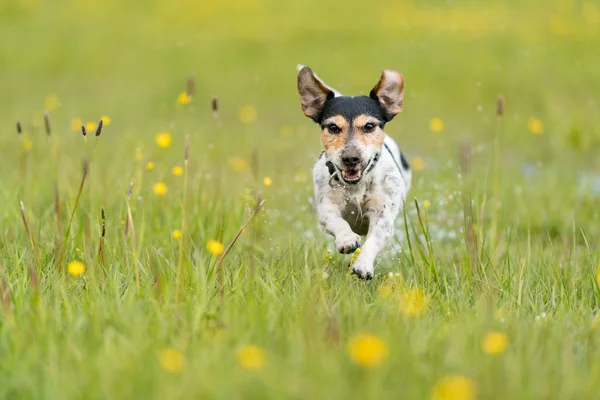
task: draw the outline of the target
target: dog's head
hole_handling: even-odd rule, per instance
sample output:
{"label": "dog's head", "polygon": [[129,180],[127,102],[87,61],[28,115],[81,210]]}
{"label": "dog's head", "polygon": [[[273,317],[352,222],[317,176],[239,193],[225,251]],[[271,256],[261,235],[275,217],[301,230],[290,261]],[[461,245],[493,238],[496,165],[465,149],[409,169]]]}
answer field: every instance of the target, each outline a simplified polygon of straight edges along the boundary
{"label": "dog's head", "polygon": [[298,89],[304,114],[320,125],[322,130],[321,140],[328,157],[340,173],[341,178],[348,183],[356,183],[361,180],[365,172],[381,151],[385,136],[383,126],[402,110],[403,104],[404,80],[402,74],[393,70],[384,70],[379,81],[371,91],[369,96],[336,96],[336,93],[317,78],[309,67],[305,67],[300,70],[298,77]]}

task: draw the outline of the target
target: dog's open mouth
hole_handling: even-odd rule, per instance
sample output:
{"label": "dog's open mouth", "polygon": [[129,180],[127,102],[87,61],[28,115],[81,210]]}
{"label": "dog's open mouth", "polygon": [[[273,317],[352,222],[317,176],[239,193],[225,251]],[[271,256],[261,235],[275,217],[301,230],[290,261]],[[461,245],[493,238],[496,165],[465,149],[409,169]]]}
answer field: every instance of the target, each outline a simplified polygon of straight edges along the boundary
{"label": "dog's open mouth", "polygon": [[346,182],[351,183],[355,183],[359,181],[361,179],[362,175],[362,170],[360,169],[347,169],[342,171],[342,177]]}

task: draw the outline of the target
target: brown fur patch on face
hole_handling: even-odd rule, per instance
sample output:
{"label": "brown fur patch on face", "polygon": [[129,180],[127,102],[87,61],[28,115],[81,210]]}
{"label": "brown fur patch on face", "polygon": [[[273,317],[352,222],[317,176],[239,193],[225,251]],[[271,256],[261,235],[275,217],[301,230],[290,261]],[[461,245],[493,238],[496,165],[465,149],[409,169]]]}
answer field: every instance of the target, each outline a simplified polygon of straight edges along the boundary
{"label": "brown fur patch on face", "polygon": [[[365,114],[361,114],[355,118],[352,123],[353,128],[356,138],[361,145],[366,146],[373,146],[382,147],[385,137],[384,133],[380,126],[381,121],[380,121],[373,117]],[[371,132],[365,132],[365,126],[369,123],[375,124],[375,129]]]}
{"label": "brown fur patch on face", "polygon": [[[339,115],[337,115],[326,119],[322,124],[323,128],[321,138],[322,144],[326,152],[329,152],[333,150],[339,150],[344,147],[349,137],[349,125],[347,120],[343,117]],[[327,127],[331,124],[335,124],[340,130],[340,132],[336,134],[332,134]]]}

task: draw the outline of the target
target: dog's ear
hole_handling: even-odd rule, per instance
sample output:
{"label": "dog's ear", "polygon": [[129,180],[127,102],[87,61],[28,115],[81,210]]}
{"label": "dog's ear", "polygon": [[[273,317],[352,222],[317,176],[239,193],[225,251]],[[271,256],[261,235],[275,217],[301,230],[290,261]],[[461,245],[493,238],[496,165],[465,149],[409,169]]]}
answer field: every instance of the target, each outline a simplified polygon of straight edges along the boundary
{"label": "dog's ear", "polygon": [[397,114],[401,112],[403,107],[404,85],[404,79],[402,74],[394,70],[384,70],[378,83],[370,92],[370,97],[378,101],[380,105],[384,110],[389,121]]}
{"label": "dog's ear", "polygon": [[334,93],[323,84],[320,80],[316,78],[312,70],[307,65],[299,71],[297,84],[301,102],[302,109],[305,115],[313,120],[318,121],[319,117],[328,98],[334,97]]}

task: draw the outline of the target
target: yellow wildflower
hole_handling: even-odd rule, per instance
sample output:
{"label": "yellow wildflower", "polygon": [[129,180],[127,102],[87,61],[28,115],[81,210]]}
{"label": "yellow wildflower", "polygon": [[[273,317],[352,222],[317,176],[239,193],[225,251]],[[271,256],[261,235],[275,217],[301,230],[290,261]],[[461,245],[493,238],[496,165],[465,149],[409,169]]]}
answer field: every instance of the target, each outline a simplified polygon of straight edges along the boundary
{"label": "yellow wildflower", "polygon": [[143,157],[142,151],[138,150],[136,152],[135,158],[137,161],[141,161]]}
{"label": "yellow wildflower", "polygon": [[270,187],[272,184],[272,179],[269,177],[265,177],[263,180],[263,185],[266,187]]}
{"label": "yellow wildflower", "polygon": [[424,200],[422,204],[422,205],[424,209],[428,209],[431,205],[431,202],[428,200]]}
{"label": "yellow wildflower", "polygon": [[166,184],[161,182],[160,182],[153,184],[153,191],[156,195],[161,196],[163,196],[168,192]]}
{"label": "yellow wildflower", "polygon": [[247,164],[245,160],[241,157],[233,157],[229,159],[229,164],[232,169],[237,172],[242,172],[247,169]]}
{"label": "yellow wildflower", "polygon": [[170,146],[172,139],[171,133],[167,132],[161,132],[156,135],[156,141],[157,145],[161,148],[167,148]]}
{"label": "yellow wildflower", "polygon": [[174,373],[179,372],[183,370],[185,364],[185,360],[182,354],[178,350],[171,348],[164,348],[159,352],[158,357],[159,362],[162,368],[166,371]]}
{"label": "yellow wildflower", "polygon": [[420,171],[424,169],[425,168],[425,164],[424,160],[420,157],[416,156],[417,157],[413,157],[410,164],[415,171]]}
{"label": "yellow wildflower", "polygon": [[474,400],[476,397],[476,386],[474,381],[468,377],[455,375],[456,376],[448,376],[441,379],[434,387],[430,395],[431,400]]}
{"label": "yellow wildflower", "polygon": [[183,105],[188,104],[191,102],[191,95],[190,97],[186,91],[179,93],[177,100],[178,103]]}
{"label": "yellow wildflower", "polygon": [[291,138],[293,135],[293,127],[289,125],[285,125],[281,127],[281,136],[287,138]]}
{"label": "yellow wildflower", "polygon": [[384,361],[387,356],[388,352],[387,344],[380,338],[372,334],[366,333],[358,334],[349,339],[347,350],[353,362],[360,366],[369,368],[378,366]]}
{"label": "yellow wildflower", "polygon": [[80,276],[85,273],[86,268],[84,264],[82,262],[78,261],[71,261],[68,265],[68,271],[70,275],[75,276]]}
{"label": "yellow wildflower", "polygon": [[177,240],[181,238],[182,234],[180,230],[174,230],[172,233],[172,237]]}
{"label": "yellow wildflower", "polygon": [[440,118],[436,117],[430,120],[430,125],[429,123],[430,129],[434,132],[442,132],[444,129],[444,124],[442,120]]}
{"label": "yellow wildflower", "polygon": [[146,164],[146,169],[147,171],[151,171],[153,170],[155,165],[154,164],[152,161],[148,161]]}
{"label": "yellow wildflower", "polygon": [[241,122],[248,124],[254,122],[257,118],[257,110],[251,105],[244,105],[239,111],[238,116]]}
{"label": "yellow wildflower", "polygon": [[172,169],[172,174],[176,176],[179,176],[183,174],[184,170],[181,166],[174,166]]}
{"label": "yellow wildflower", "polygon": [[83,122],[81,118],[73,118],[71,121],[71,130],[74,132],[81,132],[81,128],[83,124]]}
{"label": "yellow wildflower", "polygon": [[533,117],[532,117],[528,119],[528,129],[534,134],[539,135],[543,133],[543,124],[540,120]]}
{"label": "yellow wildflower", "polygon": [[410,317],[418,317],[425,313],[427,309],[429,301],[429,298],[423,290],[419,288],[411,288],[401,295],[400,300],[400,310],[405,316]]}
{"label": "yellow wildflower", "polygon": [[22,147],[24,151],[29,151],[33,147],[33,143],[31,139],[29,137],[25,136],[23,136],[22,141]]}
{"label": "yellow wildflower", "polygon": [[97,124],[94,122],[89,122],[85,124],[85,127],[88,133],[92,133],[96,130]]}
{"label": "yellow wildflower", "polygon": [[591,25],[595,25],[600,24],[600,9],[592,1],[588,1],[583,4],[583,16],[587,23]]}
{"label": "yellow wildflower", "polygon": [[263,349],[257,346],[253,345],[247,345],[240,349],[237,354],[237,361],[240,366],[245,369],[252,370],[258,370],[263,368],[266,363],[266,357],[265,353]]}
{"label": "yellow wildflower", "polygon": [[381,298],[386,298],[384,299],[390,298],[393,292],[393,289],[391,285],[387,284],[382,284],[378,289],[378,297]]}
{"label": "yellow wildflower", "polygon": [[44,103],[45,110],[48,111],[52,111],[56,109],[60,106],[60,102],[58,97],[55,93],[50,95],[46,96]]}
{"label": "yellow wildflower", "polygon": [[567,20],[557,13],[551,14],[548,18],[548,22],[550,30],[552,33],[558,36],[566,36],[569,32],[569,26]]}
{"label": "yellow wildflower", "polygon": [[497,332],[491,332],[486,335],[481,344],[483,351],[489,354],[494,355],[502,353],[506,348],[508,344],[508,338],[505,333]]}
{"label": "yellow wildflower", "polygon": [[106,116],[102,116],[101,119],[103,121],[103,125],[108,126],[106,125],[110,125],[112,120],[111,119],[110,117]]}
{"label": "yellow wildflower", "polygon": [[208,240],[206,247],[209,252],[214,255],[219,255],[223,252],[224,248],[223,244],[221,242],[213,240]]}

